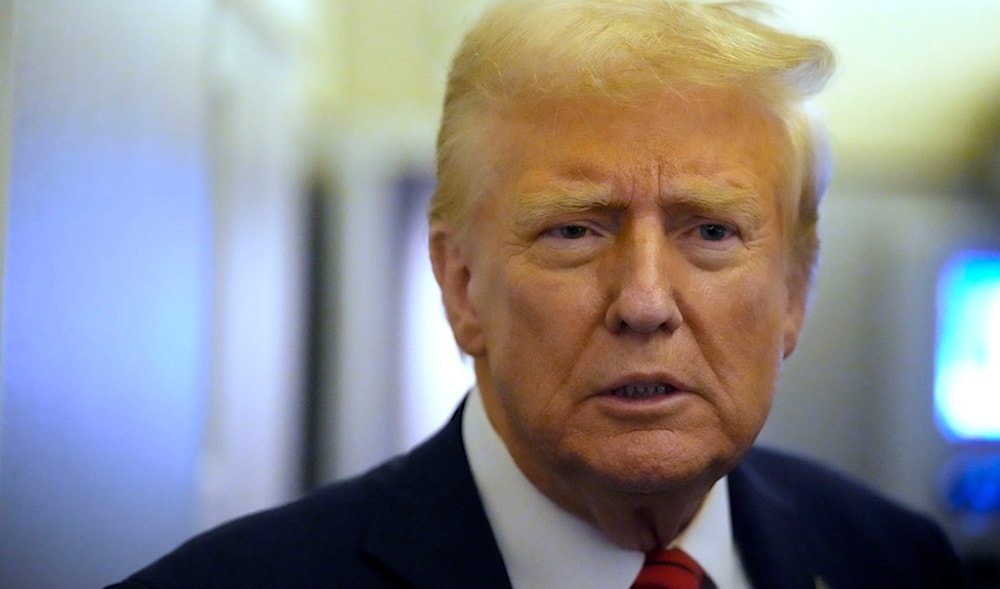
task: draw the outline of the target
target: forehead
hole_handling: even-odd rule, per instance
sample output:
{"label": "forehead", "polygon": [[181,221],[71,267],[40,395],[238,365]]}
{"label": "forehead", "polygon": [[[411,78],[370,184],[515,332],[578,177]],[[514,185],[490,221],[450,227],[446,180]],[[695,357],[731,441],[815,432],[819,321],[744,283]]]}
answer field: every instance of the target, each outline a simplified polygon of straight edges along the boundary
{"label": "forehead", "polygon": [[570,196],[585,191],[600,193],[606,198],[622,198],[630,193],[655,191],[659,197],[696,194],[702,201],[717,197],[723,202],[737,193],[773,200],[778,182],[781,138],[775,118],[756,101],[741,93],[707,90],[682,93],[667,93],[647,97],[626,105],[596,98],[540,101],[532,104],[499,108],[491,114],[487,123],[495,140],[488,145],[496,174],[493,192],[508,196],[537,195]]}

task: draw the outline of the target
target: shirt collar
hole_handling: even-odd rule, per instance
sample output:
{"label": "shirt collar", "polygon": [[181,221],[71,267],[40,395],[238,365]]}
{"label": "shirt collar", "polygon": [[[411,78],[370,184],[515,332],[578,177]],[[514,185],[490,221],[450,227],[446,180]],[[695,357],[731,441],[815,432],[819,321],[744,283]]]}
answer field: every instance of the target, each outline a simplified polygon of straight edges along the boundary
{"label": "shirt collar", "polygon": [[[478,389],[469,394],[463,418],[463,437],[472,473],[514,589],[537,589],[563,587],[605,589],[609,587],[629,587],[641,568],[644,556],[641,552],[625,549],[614,543],[595,527],[562,509],[535,488],[519,470],[487,418]],[[696,517],[672,545],[683,549],[693,556],[720,588],[746,586],[732,538],[727,485],[724,477],[713,487]]]}

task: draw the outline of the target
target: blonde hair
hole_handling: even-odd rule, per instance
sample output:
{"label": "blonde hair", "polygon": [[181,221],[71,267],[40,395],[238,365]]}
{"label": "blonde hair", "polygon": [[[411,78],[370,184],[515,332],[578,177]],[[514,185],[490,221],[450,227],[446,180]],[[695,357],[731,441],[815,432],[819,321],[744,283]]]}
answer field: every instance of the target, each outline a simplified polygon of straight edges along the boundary
{"label": "blonde hair", "polygon": [[498,107],[530,104],[536,101],[598,97],[626,107],[653,93],[699,88],[737,89],[756,99],[781,121],[787,138],[788,162],[778,162],[786,177],[778,191],[792,250],[793,275],[808,280],[816,261],[818,205],[828,179],[827,151],[801,104],[822,88],[833,71],[833,54],[822,41],[782,32],[759,21],[769,10],[760,2],[695,3],[670,0],[501,0],[485,12],[460,45],[449,76],[437,146],[437,186],[430,205],[429,218],[461,227],[488,186],[492,173],[488,153],[491,142],[487,114]]}

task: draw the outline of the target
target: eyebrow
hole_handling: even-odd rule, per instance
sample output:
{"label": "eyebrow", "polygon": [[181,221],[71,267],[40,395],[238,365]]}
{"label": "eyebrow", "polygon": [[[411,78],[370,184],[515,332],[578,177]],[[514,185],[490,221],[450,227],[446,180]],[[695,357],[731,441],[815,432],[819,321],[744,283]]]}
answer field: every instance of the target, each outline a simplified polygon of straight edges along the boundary
{"label": "eyebrow", "polygon": [[760,196],[756,191],[736,186],[720,186],[714,183],[704,182],[687,182],[681,187],[661,196],[664,208],[685,208],[708,215],[717,214],[734,214],[753,227],[760,227],[767,221],[760,202]]}
{"label": "eyebrow", "polygon": [[591,183],[582,182],[560,187],[517,194],[518,205],[514,218],[515,225],[518,229],[529,230],[535,228],[541,223],[550,218],[584,212],[625,210],[628,204],[625,198],[616,197],[611,187]]}
{"label": "eyebrow", "polygon": [[[519,205],[514,216],[515,228],[522,230],[532,230],[549,218],[598,211],[613,213],[628,210],[629,199],[617,194],[612,186],[600,183],[584,182],[576,182],[564,186],[517,194]],[[687,210],[708,216],[721,214],[738,216],[752,227],[761,227],[766,221],[757,192],[737,186],[720,186],[713,182],[685,181],[660,195],[660,206],[665,210]]]}

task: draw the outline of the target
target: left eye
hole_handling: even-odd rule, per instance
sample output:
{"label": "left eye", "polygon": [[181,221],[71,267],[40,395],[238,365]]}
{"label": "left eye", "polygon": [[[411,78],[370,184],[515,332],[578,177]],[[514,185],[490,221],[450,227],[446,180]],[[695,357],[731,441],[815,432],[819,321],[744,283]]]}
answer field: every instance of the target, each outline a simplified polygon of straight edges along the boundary
{"label": "left eye", "polygon": [[579,239],[585,237],[588,233],[588,228],[582,225],[565,225],[557,228],[553,231],[561,238],[568,239]]}
{"label": "left eye", "polygon": [[701,238],[707,241],[722,241],[729,237],[732,233],[731,229],[725,225],[708,223],[710,224],[701,224],[698,229]]}

